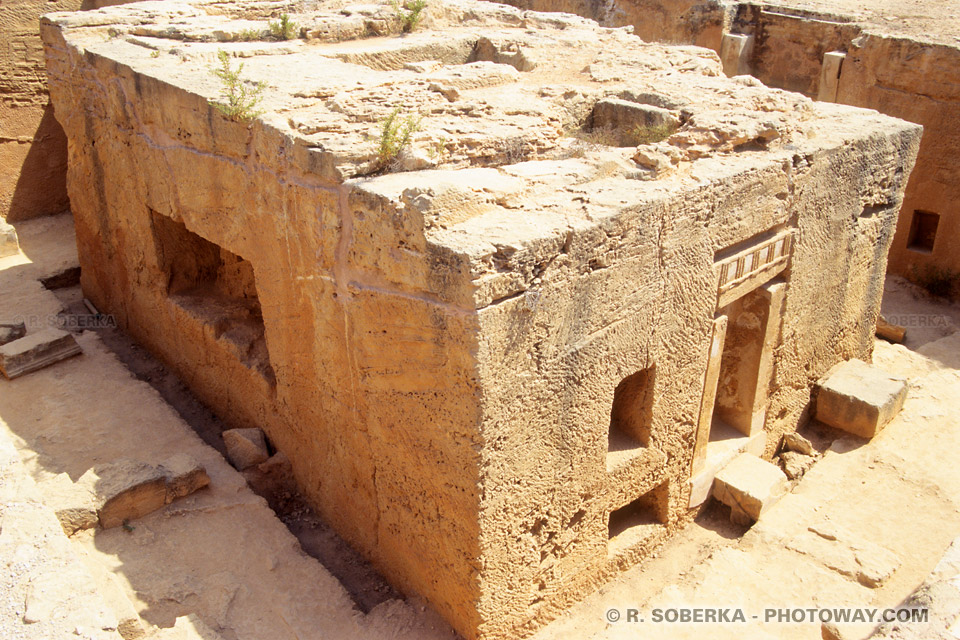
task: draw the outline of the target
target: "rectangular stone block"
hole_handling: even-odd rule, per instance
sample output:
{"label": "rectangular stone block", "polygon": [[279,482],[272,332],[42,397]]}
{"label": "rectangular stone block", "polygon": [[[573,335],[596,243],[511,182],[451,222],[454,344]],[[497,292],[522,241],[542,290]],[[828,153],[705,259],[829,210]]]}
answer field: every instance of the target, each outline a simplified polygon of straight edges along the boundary
{"label": "rectangular stone block", "polygon": [[827,52],[824,55],[819,84],[817,99],[820,101],[835,102],[838,94],[840,77],[843,62],[847,54],[841,51]]}
{"label": "rectangular stone block", "polygon": [[0,347],[0,370],[9,380],[45,367],[80,353],[83,351],[71,333],[53,328],[49,328],[12,341]]}
{"label": "rectangular stone block", "polygon": [[817,385],[816,398],[816,419],[828,425],[865,438],[871,438],[892,420],[901,409],[906,398],[908,386],[906,380],[891,375],[870,364],[855,359],[834,366]]}
{"label": "rectangular stone block", "polygon": [[754,41],[753,35],[727,33],[723,35],[720,55],[724,74],[730,77],[741,75],[749,75],[751,71],[750,61],[753,49]]}
{"label": "rectangular stone block", "polygon": [[713,496],[722,503],[731,507],[731,520],[741,524],[749,524],[758,520],[762,514],[780,499],[786,492],[788,485],[787,478],[778,467],[756,456],[742,453],[716,475],[713,486]]}

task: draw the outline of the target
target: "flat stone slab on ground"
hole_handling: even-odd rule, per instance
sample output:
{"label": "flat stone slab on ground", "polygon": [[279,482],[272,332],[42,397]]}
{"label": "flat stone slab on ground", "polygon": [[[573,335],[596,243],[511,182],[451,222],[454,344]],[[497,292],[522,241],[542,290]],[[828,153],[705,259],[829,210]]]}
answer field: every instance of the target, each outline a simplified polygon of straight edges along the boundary
{"label": "flat stone slab on ground", "polygon": [[891,375],[874,366],[857,359],[853,359],[833,367],[817,385],[816,406],[816,418],[823,423],[862,437],[871,438],[895,417],[902,407],[907,395],[907,381]]}
{"label": "flat stone slab on ground", "polygon": [[716,474],[713,487],[713,496],[722,503],[731,507],[731,520],[739,524],[749,524],[755,521],[786,492],[788,485],[787,478],[777,466],[751,454],[741,454]]}
{"label": "flat stone slab on ground", "polygon": [[48,328],[12,341],[0,347],[0,370],[9,380],[39,369],[83,352],[73,335],[60,329]]}

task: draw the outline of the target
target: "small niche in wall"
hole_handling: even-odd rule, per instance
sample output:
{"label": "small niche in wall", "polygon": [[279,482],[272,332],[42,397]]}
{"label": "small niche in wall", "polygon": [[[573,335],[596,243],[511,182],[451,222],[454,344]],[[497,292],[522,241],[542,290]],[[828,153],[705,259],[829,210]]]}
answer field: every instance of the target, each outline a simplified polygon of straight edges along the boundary
{"label": "small niche in wall", "polygon": [[263,319],[252,264],[246,260],[188,230],[183,224],[151,211],[155,242],[160,266],[166,278],[166,290],[170,299],[202,323],[210,327],[218,340],[246,367],[258,373],[273,385],[275,379],[267,349]]}
{"label": "small niche in wall", "polygon": [[621,380],[615,389],[610,419],[608,450],[613,452],[649,446],[654,396],[653,390],[656,372],[655,365],[636,372]]}
{"label": "small niche in wall", "polygon": [[608,523],[609,544],[607,550],[613,553],[628,548],[661,531],[667,522],[668,512],[668,482],[663,482],[626,505],[610,513]]}
{"label": "small niche in wall", "polygon": [[940,214],[920,210],[916,210],[913,215],[907,245],[908,249],[924,253],[931,253],[933,250],[939,224]]}

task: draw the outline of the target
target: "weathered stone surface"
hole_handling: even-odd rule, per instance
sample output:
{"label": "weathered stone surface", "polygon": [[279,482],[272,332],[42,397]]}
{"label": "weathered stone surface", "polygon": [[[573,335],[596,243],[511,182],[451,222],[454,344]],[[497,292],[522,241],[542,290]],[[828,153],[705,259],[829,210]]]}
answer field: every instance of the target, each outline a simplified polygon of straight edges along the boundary
{"label": "weathered stone surface", "polygon": [[237,469],[242,471],[247,468],[267,461],[269,457],[266,441],[262,430],[257,428],[248,428],[244,429],[231,429],[223,432],[222,437],[227,450],[227,458]]}
{"label": "weathered stone surface", "polygon": [[19,322],[15,323],[0,323],[0,345],[3,345],[23,337],[26,335],[26,327],[24,322]]}
{"label": "weathered stone surface", "polygon": [[906,380],[888,374],[876,367],[855,359],[837,365],[819,382],[816,397],[816,418],[826,424],[865,438],[873,437],[901,410],[908,389]]}
{"label": "weathered stone surface", "polygon": [[[909,623],[888,622],[880,626],[875,633],[869,636],[871,640],[927,640],[931,638],[952,638],[958,635],[960,615],[960,537],[952,542],[935,568],[919,587],[899,606],[902,609],[923,611],[926,615],[924,620],[914,620]],[[853,636],[843,636],[843,640]]]}
{"label": "weathered stone surface", "polygon": [[[49,16],[43,26],[53,101],[72,146],[71,193],[86,296],[172,365],[202,398],[235,425],[262,428],[277,449],[286,453],[303,490],[337,530],[401,588],[421,594],[466,637],[512,637],[532,628],[608,574],[641,559],[685,518],[692,481],[694,426],[711,427],[715,403],[702,403],[715,319],[729,315],[729,352],[757,366],[750,375],[723,374],[716,401],[771,450],[806,414],[811,378],[823,375],[843,353],[868,359],[874,340],[865,322],[878,308],[884,254],[918,140],[918,128],[874,114],[770,90],[753,80],[723,78],[718,57],[709,51],[645,44],[624,30],[605,30],[577,17],[522,12],[493,3],[435,0],[421,28],[407,36],[385,6],[358,8],[337,1],[288,7],[307,39],[287,42],[239,42],[239,36],[259,15],[250,4],[219,5],[215,16],[200,2],[142,3],[85,14]],[[634,160],[639,151],[595,139],[587,121],[600,99],[626,100],[683,114],[681,127],[654,147],[672,167],[657,173]],[[243,57],[245,78],[267,82],[262,115],[245,122],[225,118],[210,103],[223,98],[211,72],[217,47]],[[420,125],[399,158],[386,163],[378,153],[381,124],[397,107]],[[892,204],[875,215],[861,218],[865,201],[880,197]],[[610,549],[611,518],[619,511],[626,528]],[[625,440],[610,437],[625,424]]]}
{"label": "weathered stone surface", "polygon": [[731,508],[731,520],[740,524],[751,524],[759,519],[764,511],[772,507],[787,490],[787,479],[778,467],[756,456],[742,453],[716,475],[712,491],[712,495],[718,500]]}
{"label": "weathered stone surface", "polygon": [[100,524],[104,528],[112,528],[148,514],[161,508],[166,504],[167,488],[164,474],[158,468],[148,464],[131,460],[121,460],[96,467],[93,471],[97,477],[95,488],[100,505],[98,512]]}
{"label": "weathered stone surface", "polygon": [[793,480],[798,479],[804,475],[816,462],[816,458],[812,456],[806,455],[792,451],[786,451],[780,454],[780,459],[782,464],[782,468],[788,479]]}
{"label": "weathered stone surface", "polygon": [[83,352],[71,333],[54,328],[47,328],[0,346],[0,370],[9,380],[45,367]]}
{"label": "weathered stone surface", "polygon": [[180,453],[165,460],[159,467],[164,476],[166,485],[166,502],[169,503],[176,499],[186,496],[210,484],[210,479],[202,465],[192,455]]}
{"label": "weathered stone surface", "polygon": [[130,600],[125,593],[120,578],[101,562],[91,556],[88,552],[78,549],[84,564],[96,584],[97,590],[106,607],[116,619],[116,631],[125,640],[138,640],[146,635],[145,625]]}
{"label": "weathered stone surface", "polygon": [[788,542],[787,546],[795,551],[812,556],[829,568],[843,575],[854,579],[869,588],[878,588],[900,567],[900,559],[892,552],[874,543],[861,539],[842,527],[827,521],[811,525],[807,531]]}

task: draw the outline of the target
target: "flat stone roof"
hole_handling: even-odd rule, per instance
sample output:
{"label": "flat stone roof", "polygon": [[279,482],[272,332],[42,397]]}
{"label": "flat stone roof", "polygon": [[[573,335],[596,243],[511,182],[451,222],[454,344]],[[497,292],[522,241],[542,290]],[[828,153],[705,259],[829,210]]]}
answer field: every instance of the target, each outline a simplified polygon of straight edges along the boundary
{"label": "flat stone roof", "polygon": [[[492,245],[519,245],[587,226],[628,209],[679,195],[760,167],[777,166],[789,158],[910,126],[874,112],[812,101],[800,95],[767,88],[751,77],[725,78],[715,52],[700,48],[645,43],[625,29],[609,29],[568,14],[536,13],[474,0],[430,0],[422,27],[406,35],[390,4],[231,2],[195,0],[138,3],[88,12],[47,15],[70,43],[206,100],[219,100],[221,85],[213,73],[219,49],[243,62],[243,78],[266,83],[260,118],[264,126],[294,139],[320,160],[321,177],[335,184],[348,179],[359,188],[421,211],[430,240],[475,257],[489,254]],[[612,141],[589,129],[593,107],[604,98],[620,109],[640,108],[674,120],[669,138],[638,145]],[[394,111],[420,119],[410,150],[386,174],[377,168],[376,147],[383,120]],[[290,12],[305,37],[287,41],[240,41],[251,32],[261,32],[280,11]]]}

